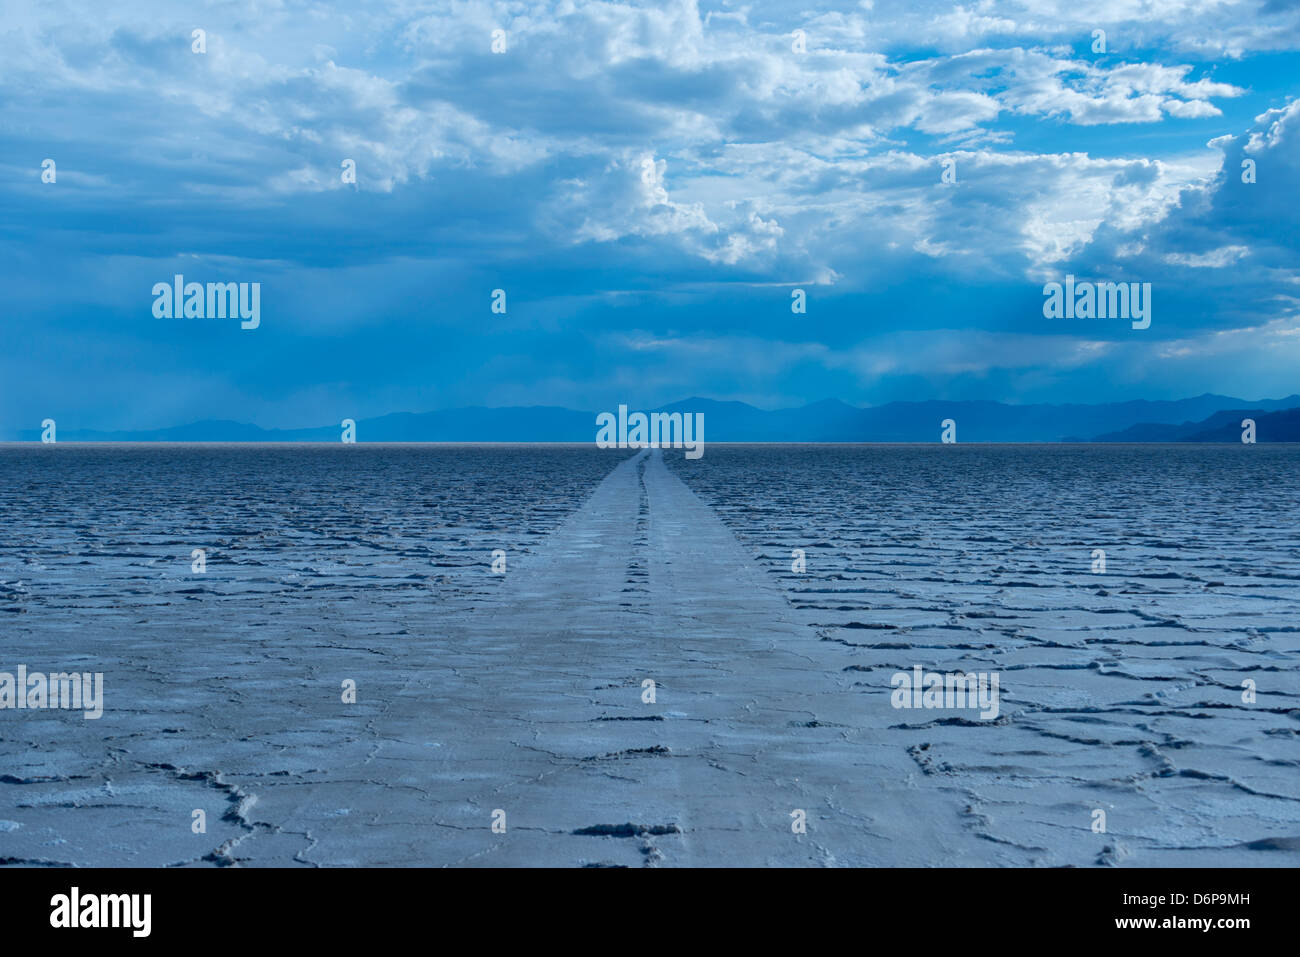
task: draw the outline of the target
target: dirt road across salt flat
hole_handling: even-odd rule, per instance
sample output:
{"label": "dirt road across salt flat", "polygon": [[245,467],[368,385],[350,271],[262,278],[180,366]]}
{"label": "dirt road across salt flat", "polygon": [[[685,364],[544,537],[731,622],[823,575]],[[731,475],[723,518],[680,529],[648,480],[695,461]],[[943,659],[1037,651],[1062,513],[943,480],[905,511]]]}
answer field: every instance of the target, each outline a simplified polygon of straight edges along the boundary
{"label": "dirt road across salt flat", "polygon": [[[333,785],[300,796],[291,814],[274,816],[283,828],[312,834],[311,860],[324,864],[372,862],[513,865],[972,864],[1014,859],[963,827],[960,794],[937,789],[906,753],[864,731],[864,697],[847,677],[825,670],[815,634],[786,620],[787,603],[708,507],[666,469],[658,450],[623,461],[538,553],[508,569],[499,608],[419,624],[443,637],[427,672],[415,673],[375,722],[375,750],[366,767],[388,784],[343,818],[323,816],[344,798]],[[505,834],[489,829],[497,809],[505,812]],[[260,857],[255,835],[237,853]],[[806,834],[794,833],[795,811],[806,816]],[[654,703],[644,702],[646,678],[655,682]]]}

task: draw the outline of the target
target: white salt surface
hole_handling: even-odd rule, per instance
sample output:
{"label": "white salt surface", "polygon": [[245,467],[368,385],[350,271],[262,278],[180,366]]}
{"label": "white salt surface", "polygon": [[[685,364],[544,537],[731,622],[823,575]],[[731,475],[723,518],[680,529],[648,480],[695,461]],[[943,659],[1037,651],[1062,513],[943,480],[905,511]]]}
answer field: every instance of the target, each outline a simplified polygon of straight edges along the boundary
{"label": "white salt surface", "polygon": [[[334,575],[311,601],[272,601],[282,575],[264,568],[267,615],[249,615],[247,597],[231,604],[141,598],[147,607],[91,603],[76,616],[10,615],[3,662],[105,672],[106,713],[96,722],[68,712],[0,711],[0,856],[6,863],[127,866],[546,865],[1273,865],[1300,864],[1300,787],[1294,633],[1280,633],[1266,649],[1166,643],[1168,625],[1133,617],[1111,647],[1084,643],[1078,630],[1088,612],[1025,598],[1013,584],[996,589],[941,582],[832,624],[826,607],[806,607],[779,578],[655,452],[624,459],[564,521],[512,553],[503,579],[475,566],[489,584],[435,600],[348,586]],[[929,669],[1001,671],[1003,694],[999,719],[891,708],[889,675],[918,663]],[[945,599],[968,590],[973,611],[1013,621],[1052,643],[953,640]],[[1242,668],[1263,653],[1280,679],[1249,709],[1235,691]],[[23,589],[41,589],[39,569],[26,567]],[[207,833],[192,833],[192,810],[206,811]],[[343,680],[356,681],[357,703],[340,701]],[[1107,833],[1092,832],[1095,808],[1107,810]],[[655,703],[642,702],[644,680],[656,682]],[[806,814],[806,833],[794,833],[792,811]],[[492,831],[495,811],[505,811],[505,833]]]}

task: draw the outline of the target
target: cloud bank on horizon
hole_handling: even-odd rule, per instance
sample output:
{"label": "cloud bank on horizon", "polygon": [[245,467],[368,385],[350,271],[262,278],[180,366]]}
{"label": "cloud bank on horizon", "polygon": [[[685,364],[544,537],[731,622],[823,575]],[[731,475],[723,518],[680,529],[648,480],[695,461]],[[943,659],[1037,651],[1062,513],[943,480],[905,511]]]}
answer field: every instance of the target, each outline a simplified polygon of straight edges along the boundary
{"label": "cloud bank on horizon", "polygon": [[[468,405],[654,406],[695,394],[776,408],[833,396],[855,404],[934,398],[1096,402],[1220,392],[1254,399],[1296,393],[1300,353],[1300,8],[1282,0],[977,0],[962,5],[872,0],[801,7],[773,2],[312,2],[235,0],[182,9],[169,2],[19,4],[5,0],[0,17],[0,200],[4,206],[0,422],[27,427],[50,415],[69,428],[149,428],[213,417],[279,427]],[[1113,319],[1044,317],[1043,284],[1065,279],[1151,284],[1151,327]],[[261,283],[260,322],[155,317],[152,288],[179,273],[194,282]],[[804,289],[806,312],[792,312],[792,290]],[[491,311],[495,289],[505,290],[505,313]]]}

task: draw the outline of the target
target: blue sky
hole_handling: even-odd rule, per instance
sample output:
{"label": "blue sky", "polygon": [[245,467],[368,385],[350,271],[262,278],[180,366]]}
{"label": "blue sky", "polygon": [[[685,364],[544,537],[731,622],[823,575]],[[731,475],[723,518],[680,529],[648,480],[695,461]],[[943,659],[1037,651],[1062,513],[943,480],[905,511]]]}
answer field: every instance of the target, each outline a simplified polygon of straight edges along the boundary
{"label": "blue sky", "polygon": [[[934,398],[1096,402],[1220,392],[1254,399],[1300,393],[1300,7],[1275,0],[777,3],[214,3],[5,3],[0,6],[0,271],[7,300],[0,321],[0,426],[30,428],[49,415],[63,428],[148,428],[219,417],[281,428],[467,405],[647,406],[698,395],[778,408],[834,396],[856,404]],[[1042,284],[1066,276],[1153,284],[1150,329],[1114,320],[1045,320]],[[195,282],[261,282],[262,323],[153,317],[151,287],[179,272]],[[791,313],[790,291],[806,289],[807,313]],[[490,312],[494,288],[506,290],[507,314]],[[356,161],[356,186],[341,181],[343,160]],[[1256,183],[1240,181],[1245,158],[1256,161]],[[193,52],[192,30],[206,30],[206,53]],[[940,182],[945,159],[955,161],[956,184]],[[56,161],[56,182],[41,180],[44,159]],[[505,30],[505,53],[492,52],[493,30]],[[1106,53],[1091,50],[1097,29],[1106,31]]]}

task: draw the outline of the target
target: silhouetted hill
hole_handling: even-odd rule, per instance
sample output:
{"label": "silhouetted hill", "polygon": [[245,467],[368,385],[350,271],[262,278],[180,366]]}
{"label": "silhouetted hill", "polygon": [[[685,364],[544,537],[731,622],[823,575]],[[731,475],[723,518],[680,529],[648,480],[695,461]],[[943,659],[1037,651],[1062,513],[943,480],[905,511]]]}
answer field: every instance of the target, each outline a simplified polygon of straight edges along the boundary
{"label": "silhouetted hill", "polygon": [[1256,426],[1256,442],[1300,442],[1300,408],[1290,408],[1272,412],[1262,408],[1242,408],[1218,412],[1199,422],[1186,422],[1176,425],[1142,423],[1117,432],[1100,435],[1093,441],[1102,442],[1221,442],[1240,443],[1243,431],[1242,423],[1243,419],[1254,419]]}

